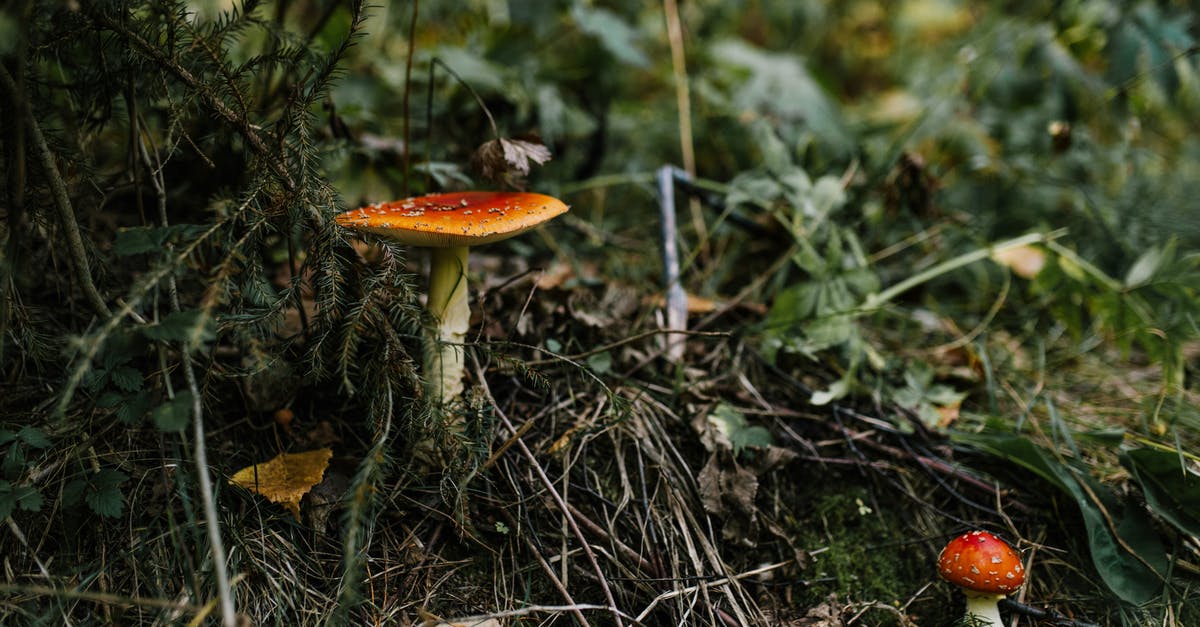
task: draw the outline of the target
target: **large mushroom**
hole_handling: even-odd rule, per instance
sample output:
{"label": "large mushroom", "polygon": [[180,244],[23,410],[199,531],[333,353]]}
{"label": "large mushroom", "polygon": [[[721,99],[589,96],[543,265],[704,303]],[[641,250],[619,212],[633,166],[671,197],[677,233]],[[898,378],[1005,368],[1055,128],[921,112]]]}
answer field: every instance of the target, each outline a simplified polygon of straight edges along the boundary
{"label": "large mushroom", "polygon": [[464,342],[468,331],[470,315],[467,286],[467,260],[469,247],[504,240],[537,226],[567,211],[569,207],[556,198],[536,193],[470,191],[427,195],[385,203],[374,204],[336,216],[336,222],[345,228],[377,234],[406,245],[432,248],[432,256],[427,308],[436,326],[434,334],[435,346],[425,363],[427,383],[433,402],[444,406],[459,397],[463,390]]}
{"label": "large mushroom", "polygon": [[959,587],[967,598],[967,624],[991,627],[1000,627],[1002,623],[998,607],[998,601],[1013,592],[1025,582],[1025,572],[1018,554],[1005,542],[989,532],[977,530],[961,535],[950,541],[943,550],[938,560],[938,572],[943,579]]}

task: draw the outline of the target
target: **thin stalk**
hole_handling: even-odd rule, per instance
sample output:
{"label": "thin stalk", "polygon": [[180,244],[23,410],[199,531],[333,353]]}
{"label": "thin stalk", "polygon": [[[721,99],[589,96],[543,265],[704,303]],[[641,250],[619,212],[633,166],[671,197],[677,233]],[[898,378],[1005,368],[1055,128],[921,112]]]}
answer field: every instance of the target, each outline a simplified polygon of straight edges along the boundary
{"label": "thin stalk", "polygon": [[863,309],[868,310],[876,309],[889,302],[906,291],[959,268],[992,256],[1003,251],[1037,243],[1046,243],[1065,235],[1066,231],[1061,229],[1046,233],[1031,233],[993,245],[980,248],[931,267],[904,280],[881,292],[868,297],[863,305]]}
{"label": "thin stalk", "polygon": [[[690,91],[686,65],[683,30],[677,0],[664,0],[663,5],[672,60],[673,75],[676,93],[681,154],[683,168],[692,177],[696,176],[696,164],[690,108]],[[703,259],[707,259],[708,230],[701,211],[699,200],[693,196],[689,200],[689,208],[693,225],[697,235],[699,254]]]}
{"label": "thin stalk", "polygon": [[[212,483],[207,458],[202,399],[188,344],[185,340],[181,348],[181,362],[185,380],[192,395],[193,432],[194,444],[194,464],[199,481],[199,490],[204,511],[223,623],[224,627],[234,627],[238,624],[226,563],[226,554],[220,532]],[[137,144],[155,190],[160,222],[165,227],[169,225],[166,207],[166,194],[161,165],[152,161],[143,141],[139,138]],[[178,313],[181,309],[175,275],[168,275],[168,294],[172,311]],[[168,251],[173,250],[173,246],[168,243]]]}
{"label": "thin stalk", "polygon": [[45,176],[50,186],[60,225],[65,235],[68,254],[87,301],[97,315],[106,318],[111,316],[111,312],[93,282],[85,248],[66,185],[59,172],[52,153],[25,97],[18,89],[16,82],[4,66],[0,63],[0,84],[9,95],[14,107],[19,111],[33,144]]}
{"label": "thin stalk", "polygon": [[406,61],[404,85],[404,93],[402,98],[403,130],[404,149],[402,177],[402,192],[404,197],[410,196],[409,179],[411,145],[410,122],[410,108],[411,76],[415,46],[415,30],[419,12],[419,0],[413,0],[412,11],[408,36],[408,52]]}

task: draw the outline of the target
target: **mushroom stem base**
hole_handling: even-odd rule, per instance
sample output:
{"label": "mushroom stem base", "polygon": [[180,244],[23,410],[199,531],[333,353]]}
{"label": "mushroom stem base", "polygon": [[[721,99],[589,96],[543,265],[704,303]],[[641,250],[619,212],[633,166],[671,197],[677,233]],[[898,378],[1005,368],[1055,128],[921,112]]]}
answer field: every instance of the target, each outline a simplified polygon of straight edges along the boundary
{"label": "mushroom stem base", "polygon": [[436,325],[432,345],[426,357],[426,376],[431,400],[443,406],[457,399],[463,391],[463,376],[465,360],[463,344],[469,327],[470,314],[467,284],[467,247],[433,248],[427,308]]}

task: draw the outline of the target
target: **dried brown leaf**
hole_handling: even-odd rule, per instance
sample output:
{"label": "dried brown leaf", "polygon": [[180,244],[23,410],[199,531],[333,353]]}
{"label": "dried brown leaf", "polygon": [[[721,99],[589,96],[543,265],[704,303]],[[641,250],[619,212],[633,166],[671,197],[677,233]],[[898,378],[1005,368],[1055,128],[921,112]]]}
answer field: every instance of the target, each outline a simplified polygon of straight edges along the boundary
{"label": "dried brown leaf", "polygon": [[485,179],[517,189],[524,189],[524,179],[529,173],[533,164],[543,164],[551,159],[551,152],[535,134],[521,138],[501,138],[485,142],[476,150],[471,159],[472,164]]}

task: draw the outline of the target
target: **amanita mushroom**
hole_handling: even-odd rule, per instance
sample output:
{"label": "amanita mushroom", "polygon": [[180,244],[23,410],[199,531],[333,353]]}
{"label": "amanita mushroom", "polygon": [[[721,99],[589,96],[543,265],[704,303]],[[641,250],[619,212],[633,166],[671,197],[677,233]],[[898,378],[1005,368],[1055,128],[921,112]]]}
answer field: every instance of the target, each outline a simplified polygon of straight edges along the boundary
{"label": "amanita mushroom", "polygon": [[345,228],[377,234],[406,245],[432,248],[432,259],[427,309],[437,325],[434,335],[436,346],[426,360],[427,382],[433,402],[446,405],[461,395],[464,359],[462,346],[468,330],[470,314],[467,287],[467,259],[469,247],[503,240],[533,228],[567,211],[569,207],[556,198],[533,193],[470,191],[466,192],[436,194],[371,205],[335,216],[336,222]]}
{"label": "amanita mushroom", "polygon": [[1006,543],[989,532],[976,530],[966,533],[950,541],[943,550],[938,561],[938,571],[941,578],[961,588],[967,599],[968,624],[1000,627],[1002,624],[997,602],[1024,584],[1025,572],[1018,554]]}

